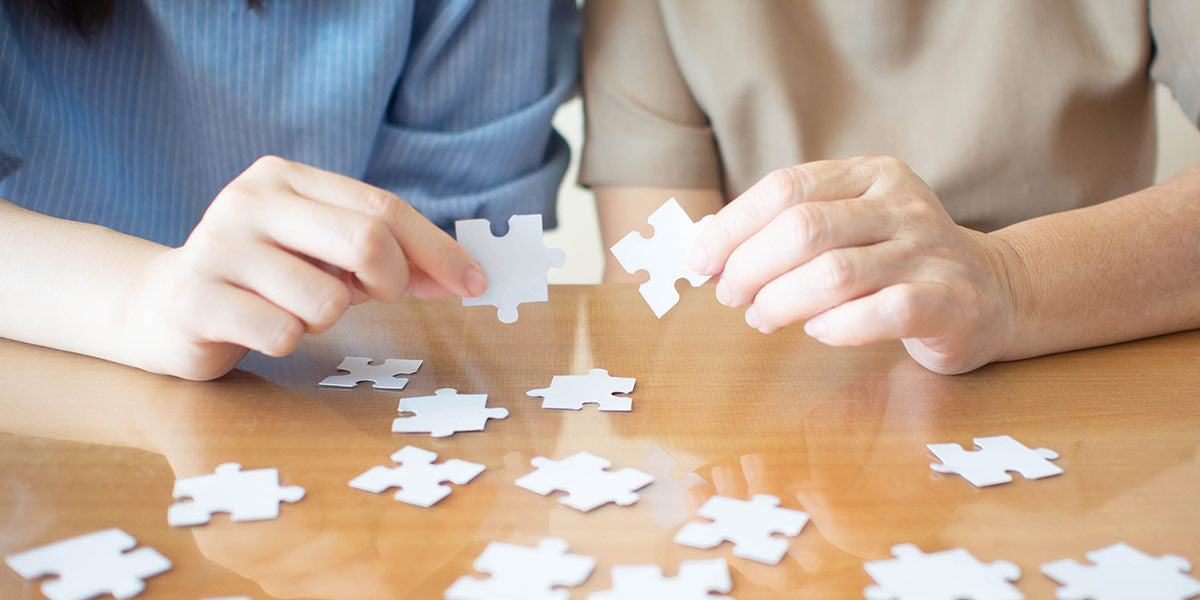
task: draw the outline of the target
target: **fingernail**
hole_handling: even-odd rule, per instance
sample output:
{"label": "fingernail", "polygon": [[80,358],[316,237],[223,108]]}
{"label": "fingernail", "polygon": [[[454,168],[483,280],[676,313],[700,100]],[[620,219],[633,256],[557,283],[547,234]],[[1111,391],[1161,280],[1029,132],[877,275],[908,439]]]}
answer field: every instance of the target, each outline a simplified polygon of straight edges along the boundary
{"label": "fingernail", "polygon": [[469,293],[470,297],[476,297],[484,293],[487,289],[487,281],[481,270],[476,267],[469,267],[465,279],[465,286]]}
{"label": "fingernail", "polygon": [[754,329],[758,329],[760,325],[760,321],[753,305],[746,310],[745,315],[745,320],[748,325]]}
{"label": "fingernail", "polygon": [[695,271],[701,274],[708,274],[708,260],[706,252],[700,244],[695,244],[689,253],[688,263],[691,268]]}
{"label": "fingernail", "polygon": [[826,325],[822,321],[814,319],[815,320],[810,320],[805,323],[804,328],[805,333],[811,337],[819,340],[825,337],[827,333]]}
{"label": "fingernail", "polygon": [[728,306],[730,306],[731,300],[731,293],[726,283],[723,278],[716,285],[715,293],[716,297],[721,304]]}

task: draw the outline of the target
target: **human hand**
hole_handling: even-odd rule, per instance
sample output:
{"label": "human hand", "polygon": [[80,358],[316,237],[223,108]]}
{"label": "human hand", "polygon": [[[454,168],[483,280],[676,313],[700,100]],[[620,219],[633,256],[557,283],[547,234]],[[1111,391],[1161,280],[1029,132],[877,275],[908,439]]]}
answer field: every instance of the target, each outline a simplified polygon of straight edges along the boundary
{"label": "human hand", "polygon": [[477,262],[455,241],[395,195],[350,178],[276,157],[260,158],[219,193],[183,247],[166,250],[153,259],[134,286],[128,321],[133,324],[134,363],[147,370],[198,380],[217,378],[232,369],[249,349],[271,356],[283,356],[294,350],[304,333],[320,333],[331,327],[351,305],[372,298],[389,301],[408,294],[421,297],[456,295],[475,296],[485,291],[487,283]]}
{"label": "human hand", "polygon": [[1015,338],[1016,258],[1015,252],[1004,241],[954,224],[934,192],[900,160],[888,156],[808,163],[771,172],[717,214],[698,237],[689,258],[694,268],[704,274],[722,273],[715,292],[719,301],[734,308],[747,305],[746,322],[766,334],[806,319],[805,331],[820,342],[837,346],[852,346],[899,338],[915,361],[933,371],[946,374],[967,372],[999,358]]}

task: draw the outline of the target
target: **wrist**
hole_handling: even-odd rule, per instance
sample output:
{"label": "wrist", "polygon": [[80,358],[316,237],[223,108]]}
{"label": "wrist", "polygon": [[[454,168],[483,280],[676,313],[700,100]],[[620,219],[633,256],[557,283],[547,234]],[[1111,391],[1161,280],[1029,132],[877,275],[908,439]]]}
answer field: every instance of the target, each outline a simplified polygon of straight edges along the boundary
{"label": "wrist", "polygon": [[1022,341],[1037,333],[1032,287],[1027,263],[1018,246],[1005,236],[1003,230],[984,235],[992,270],[998,287],[997,293],[998,311],[997,320],[1000,330],[998,343],[993,361],[1013,360],[1026,357],[1021,351]]}

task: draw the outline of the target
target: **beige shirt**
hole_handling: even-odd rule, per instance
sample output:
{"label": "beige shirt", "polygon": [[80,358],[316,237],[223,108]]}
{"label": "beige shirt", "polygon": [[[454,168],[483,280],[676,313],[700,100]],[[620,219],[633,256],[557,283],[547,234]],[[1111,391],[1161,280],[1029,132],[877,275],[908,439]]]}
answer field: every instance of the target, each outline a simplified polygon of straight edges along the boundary
{"label": "beige shirt", "polygon": [[899,157],[933,187],[957,223],[989,231],[1032,217],[1104,201],[1150,185],[1155,161],[1152,65],[1154,77],[1168,84],[1193,122],[1200,112],[1200,2],[1107,0],[1073,2],[1056,0],[586,0],[584,8],[583,70],[587,134],[580,178],[584,185],[671,187],[721,189],[729,200],[773,169],[820,159],[884,154]]}

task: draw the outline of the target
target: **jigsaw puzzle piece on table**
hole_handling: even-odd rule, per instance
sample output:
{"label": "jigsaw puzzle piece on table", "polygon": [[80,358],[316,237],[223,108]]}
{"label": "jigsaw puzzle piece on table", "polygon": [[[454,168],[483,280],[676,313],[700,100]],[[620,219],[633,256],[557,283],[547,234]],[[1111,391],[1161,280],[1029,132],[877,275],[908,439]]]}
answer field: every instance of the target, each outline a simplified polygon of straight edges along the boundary
{"label": "jigsaw puzzle piece on table", "polygon": [[1020,570],[1015,564],[1005,561],[997,561],[989,564],[983,563],[962,548],[926,554],[912,544],[901,544],[891,548],[895,558],[864,563],[864,568],[877,585],[867,587],[863,593],[868,600],[925,600],[929,599],[962,600],[1023,600],[1024,596],[1010,582],[1020,578]]}
{"label": "jigsaw puzzle piece on table", "polygon": [[1171,554],[1156,558],[1123,543],[1114,545],[1087,553],[1087,557],[1095,566],[1084,566],[1069,558],[1042,565],[1041,571],[1064,586],[1055,593],[1060,600],[1186,600],[1200,595],[1200,582],[1184,573],[1191,569],[1188,560]]}
{"label": "jigsaw puzzle piece on table", "polygon": [[460,394],[453,388],[436,389],[434,396],[404,398],[399,401],[398,411],[402,413],[414,413],[413,417],[398,417],[393,421],[392,432],[397,433],[428,433],[433,437],[446,437],[458,432],[475,431],[483,431],[488,419],[504,419],[510,413],[504,408],[486,406],[487,394]]}
{"label": "jigsaw puzzle piece on table", "polygon": [[594,558],[567,553],[567,542],[556,538],[543,538],[536,548],[492,541],[473,563],[476,570],[490,574],[491,578],[483,579],[467,576],[460,577],[443,595],[448,600],[568,600],[570,591],[560,588],[578,586],[590,576],[595,564]]}
{"label": "jigsaw puzzle piece on table", "polygon": [[585,451],[557,461],[538,456],[532,459],[531,464],[538,469],[516,480],[516,485],[545,496],[557,489],[568,493],[559,502],[585,513],[610,502],[625,506],[635,503],[639,497],[636,491],[650,484],[654,479],[651,475],[632,468],[625,468],[618,471],[608,471],[610,461]]}
{"label": "jigsaw puzzle piece on table", "polygon": [[584,404],[592,403],[597,404],[600,411],[628,412],[632,410],[632,398],[613,395],[629,393],[635,387],[636,378],[611,377],[605,369],[591,369],[587,375],[579,376],[554,376],[549,388],[531,390],[526,394],[532,397],[543,397],[542,409],[581,410]]}
{"label": "jigsaw puzzle piece on table", "polygon": [[699,510],[697,515],[713,520],[709,523],[693,522],[686,525],[673,538],[677,543],[698,548],[712,548],[727,540],[734,544],[733,555],[769,564],[777,564],[788,551],[788,541],[772,535],[778,533],[790,537],[798,535],[808,521],[808,513],[779,507],[780,501],[777,497],[766,494],[757,494],[750,501],[746,501],[714,495]]}
{"label": "jigsaw puzzle piece on table", "polygon": [[934,463],[930,465],[933,470],[942,473],[957,473],[977,487],[982,487],[1012,482],[1009,471],[1020,473],[1025,479],[1038,479],[1061,474],[1063,469],[1048,461],[1058,458],[1058,453],[1045,448],[1030,449],[1008,435],[973,439],[980,449],[976,451],[967,451],[957,444],[928,444],[927,448],[943,463]]}
{"label": "jigsaw puzzle piece on table", "polygon": [[138,544],[127,532],[115,528],[71,538],[7,557],[5,562],[24,578],[31,579],[54,574],[58,575],[57,579],[43,584],[41,589],[44,595],[52,600],[84,600],[106,594],[122,600],[136,596],[144,590],[143,580],[166,571],[172,566],[170,561],[151,548],[141,548],[128,552]]}
{"label": "jigsaw puzzle piece on table", "polygon": [[541,215],[512,215],[509,220],[509,231],[505,236],[497,238],[492,235],[490,223],[485,219],[460,220],[455,222],[456,239],[480,264],[488,283],[487,289],[482,295],[472,298],[463,298],[463,306],[493,305],[498,308],[498,319],[504,323],[512,323],[518,320],[518,304],[548,301],[548,288],[547,269],[554,267],[563,267],[567,256],[561,249],[545,249]]}
{"label": "jigsaw puzzle piece on table", "polygon": [[692,243],[711,216],[706,216],[698,222],[693,222],[674,198],[670,199],[649,216],[647,222],[654,228],[654,236],[648,239],[641,236],[637,231],[631,232],[609,249],[624,269],[632,274],[645,269],[649,274],[649,280],[639,286],[639,291],[659,319],[679,302],[680,297],[674,286],[679,279],[686,279],[692,287],[697,287],[709,280],[711,276],[698,274],[688,266],[686,254]]}
{"label": "jigsaw puzzle piece on table", "polygon": [[655,485],[640,494],[651,502],[650,517],[663,528],[669,530],[688,518],[690,512],[685,497],[687,490],[705,483],[702,477],[693,472],[689,472],[681,479],[676,479],[672,473],[677,465],[676,460],[660,446],[656,446],[642,460],[641,464],[654,479]]}
{"label": "jigsaw puzzle piece on table", "polygon": [[391,455],[391,459],[400,465],[395,467],[376,466],[350,481],[351,487],[379,494],[390,487],[400,488],[394,495],[396,500],[427,508],[437,503],[450,494],[452,488],[442,483],[448,481],[461,485],[466,484],[485,470],[486,466],[453,458],[435,466],[437,454],[414,446],[407,446]]}
{"label": "jigsaw puzzle piece on table", "polygon": [[416,372],[422,364],[422,360],[400,359],[385,359],[382,364],[372,365],[372,359],[364,357],[352,357],[348,356],[338,365],[337,369],[349,373],[330,376],[319,382],[320,386],[351,388],[362,382],[372,382],[375,389],[392,390],[402,390],[410,380],[399,375],[410,375]]}
{"label": "jigsaw puzzle piece on table", "polygon": [[612,589],[589,594],[588,600],[732,600],[729,596],[711,596],[710,592],[728,592],[733,587],[727,564],[724,559],[686,561],[681,564],[676,577],[664,577],[660,568],[656,565],[618,566],[612,568]]}
{"label": "jigsaw puzzle piece on table", "polygon": [[279,486],[278,469],[271,468],[243,471],[238,463],[225,463],[216,468],[215,473],[177,480],[172,494],[176,499],[191,498],[191,502],[178,502],[168,509],[168,523],[173,526],[190,526],[208,523],[213,514],[220,512],[230,513],[232,520],[237,522],[278,518],[281,502],[296,502],[303,498],[305,491],[301,486]]}

